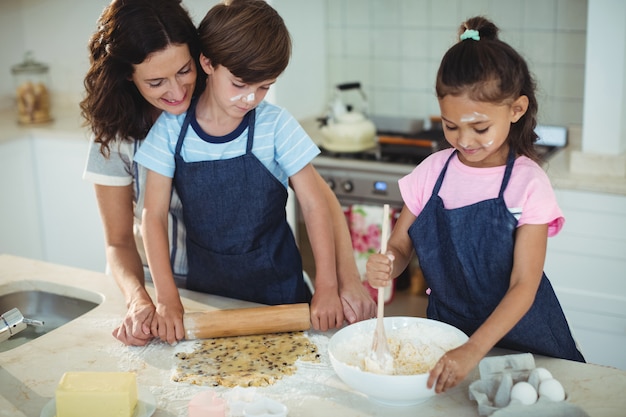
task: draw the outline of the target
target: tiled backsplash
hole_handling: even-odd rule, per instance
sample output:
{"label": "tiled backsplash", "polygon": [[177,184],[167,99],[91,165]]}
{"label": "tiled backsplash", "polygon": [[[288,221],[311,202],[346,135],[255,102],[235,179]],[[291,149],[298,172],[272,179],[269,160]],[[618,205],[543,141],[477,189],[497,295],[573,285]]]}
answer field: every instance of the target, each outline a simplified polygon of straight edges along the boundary
{"label": "tiled backsplash", "polygon": [[587,0],[326,0],[328,13],[326,27],[329,89],[339,83],[360,80],[368,97],[369,111],[374,114],[424,118],[440,112],[434,93],[435,76],[441,57],[456,40],[456,32],[461,22],[471,16],[484,15],[500,27],[500,38],[518,50],[526,59],[538,82],[539,122],[543,124],[578,125],[582,122],[586,40]]}

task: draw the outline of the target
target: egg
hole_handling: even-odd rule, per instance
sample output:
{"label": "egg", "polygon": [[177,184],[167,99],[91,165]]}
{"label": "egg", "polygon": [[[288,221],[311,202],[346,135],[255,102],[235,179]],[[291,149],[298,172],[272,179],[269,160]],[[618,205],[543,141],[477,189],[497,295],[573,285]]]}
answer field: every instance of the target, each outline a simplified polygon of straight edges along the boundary
{"label": "egg", "polygon": [[511,390],[511,402],[515,401],[519,401],[522,405],[530,405],[534,404],[537,400],[538,394],[534,387],[529,383],[525,381],[520,381],[513,386]]}
{"label": "egg", "polygon": [[538,367],[532,370],[528,378],[528,382],[537,390],[541,381],[548,379],[552,379],[553,377],[551,373],[545,368]]}
{"label": "egg", "polygon": [[557,380],[553,378],[549,378],[540,382],[538,390],[539,396],[542,398],[548,399],[556,402],[565,400],[565,392],[563,387],[561,383]]}

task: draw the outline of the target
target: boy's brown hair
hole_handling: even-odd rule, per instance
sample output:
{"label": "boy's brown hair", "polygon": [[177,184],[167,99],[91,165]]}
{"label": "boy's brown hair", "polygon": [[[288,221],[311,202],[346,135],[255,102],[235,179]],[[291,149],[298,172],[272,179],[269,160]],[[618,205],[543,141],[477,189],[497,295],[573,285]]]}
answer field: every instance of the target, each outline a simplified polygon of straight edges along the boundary
{"label": "boy's brown hair", "polygon": [[287,67],[291,53],[291,39],[287,28],[281,16],[265,0],[234,0],[226,1],[211,8],[199,25],[198,30],[201,47],[201,53],[210,60],[214,68],[220,65],[225,67],[234,75],[246,83],[251,84],[277,78]]}

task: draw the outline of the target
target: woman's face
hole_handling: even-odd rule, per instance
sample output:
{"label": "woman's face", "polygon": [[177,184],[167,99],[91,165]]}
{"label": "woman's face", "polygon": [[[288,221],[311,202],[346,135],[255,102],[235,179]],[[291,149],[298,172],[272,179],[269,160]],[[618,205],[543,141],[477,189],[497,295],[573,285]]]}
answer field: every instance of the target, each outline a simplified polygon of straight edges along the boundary
{"label": "woman's face", "polygon": [[135,65],[132,80],[145,100],[158,109],[177,115],[186,111],[190,104],[196,82],[197,70],[187,44],[181,45],[170,45],[164,49],[150,54],[141,64]]}

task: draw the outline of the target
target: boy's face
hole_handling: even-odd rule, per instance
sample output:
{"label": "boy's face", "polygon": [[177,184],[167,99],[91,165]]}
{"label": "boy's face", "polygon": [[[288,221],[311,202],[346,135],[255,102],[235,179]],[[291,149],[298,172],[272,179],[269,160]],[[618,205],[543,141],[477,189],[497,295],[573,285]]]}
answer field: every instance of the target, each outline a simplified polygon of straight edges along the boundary
{"label": "boy's face", "polygon": [[225,67],[221,65],[214,67],[206,57],[202,56],[200,60],[202,67],[209,77],[208,85],[211,90],[209,92],[215,101],[229,114],[234,117],[242,117],[249,111],[257,106],[265,97],[271,86],[275,83],[276,79],[266,80],[258,83],[250,84],[246,83],[234,75]]}
{"label": "boy's face", "polygon": [[163,50],[152,53],[142,63],[135,65],[132,79],[141,95],[151,104],[158,109],[177,115],[186,111],[189,107],[195,86],[197,73],[195,63],[191,56],[188,46],[184,45],[170,45]]}

